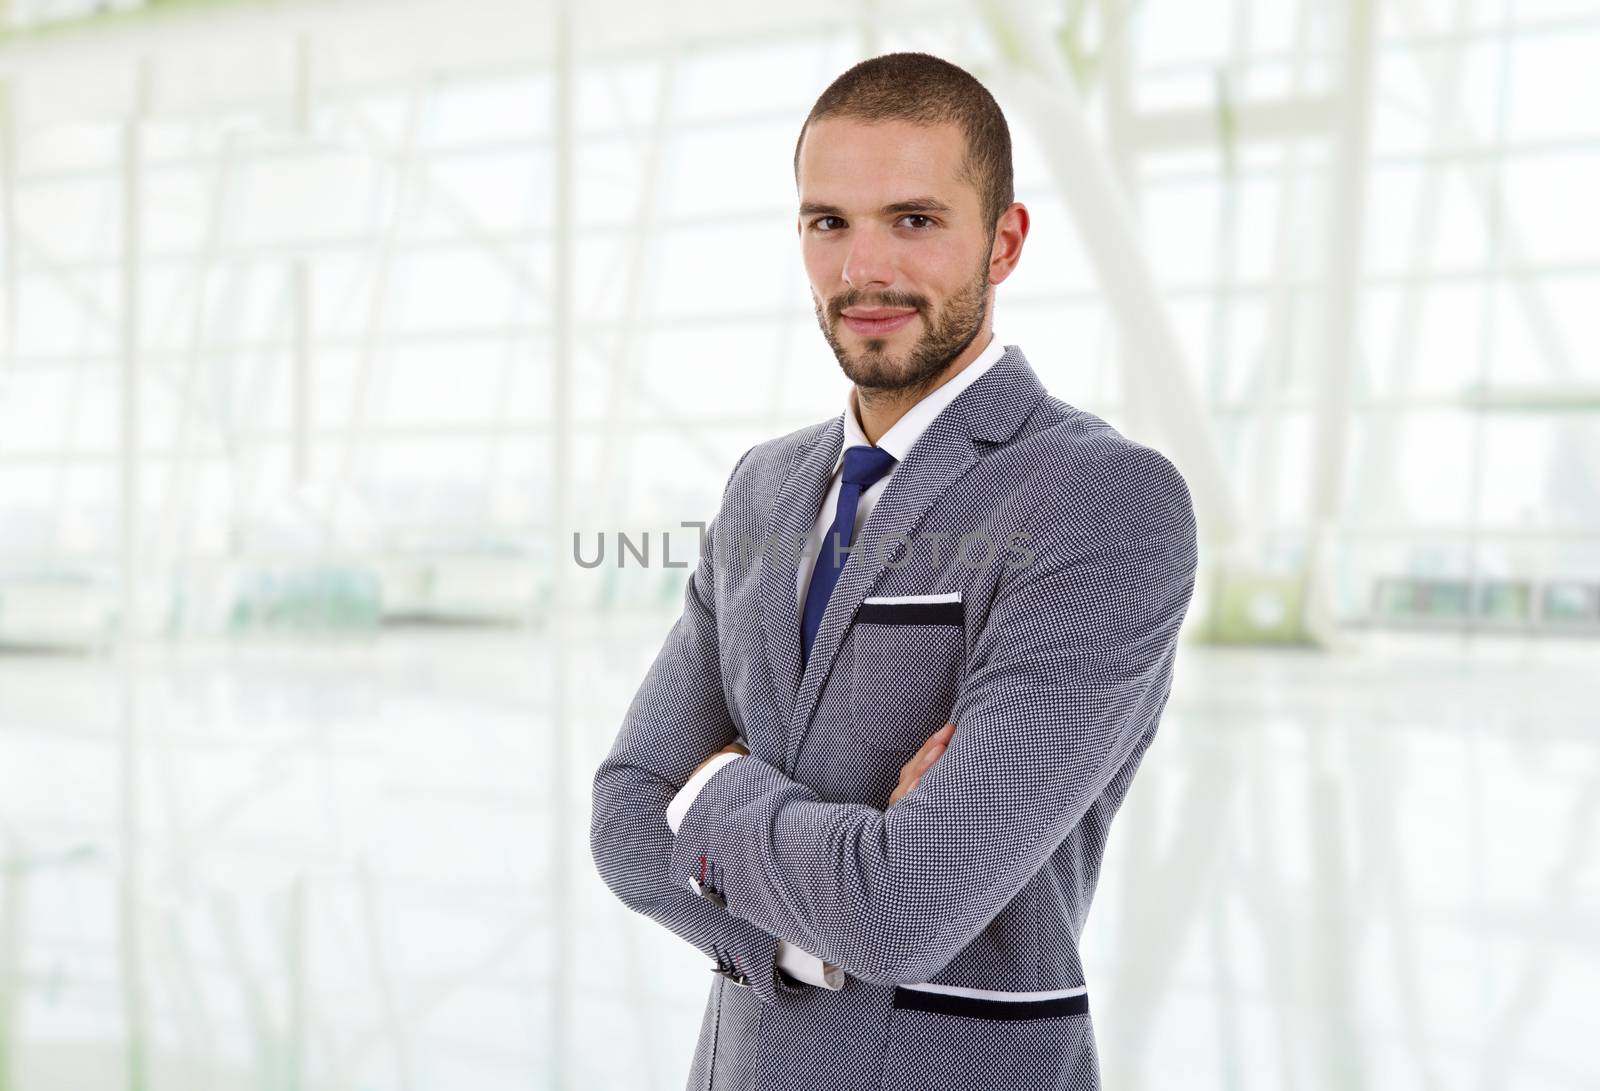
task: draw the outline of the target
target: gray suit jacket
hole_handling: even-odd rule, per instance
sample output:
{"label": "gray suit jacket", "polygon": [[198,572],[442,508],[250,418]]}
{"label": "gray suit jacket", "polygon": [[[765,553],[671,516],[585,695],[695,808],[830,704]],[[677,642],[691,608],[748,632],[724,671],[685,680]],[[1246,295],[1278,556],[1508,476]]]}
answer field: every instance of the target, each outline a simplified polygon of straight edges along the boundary
{"label": "gray suit jacket", "polygon": [[[797,555],[826,491],[843,435],[838,417],[754,446],[735,466],[685,592],[685,607],[629,708],[616,741],[595,774],[590,846],[601,876],[624,903],[669,927],[723,966],[709,993],[690,1088],[855,1091],[1098,1087],[1097,1063],[1078,945],[1112,819],[1157,728],[1197,567],[1194,509],[1183,477],[1163,455],[1124,437],[1102,419],[1049,396],[1019,349],[1009,345],[1003,358],[948,405],[898,466],[852,548],[802,672],[795,586]],[[698,793],[675,837],[663,818],[668,802],[702,760],[741,734],[752,752],[720,769]],[[839,992],[799,984],[774,968],[778,936],[845,969],[850,979]],[[902,763],[944,722],[958,725],[948,748],[914,791],[887,808]]]}

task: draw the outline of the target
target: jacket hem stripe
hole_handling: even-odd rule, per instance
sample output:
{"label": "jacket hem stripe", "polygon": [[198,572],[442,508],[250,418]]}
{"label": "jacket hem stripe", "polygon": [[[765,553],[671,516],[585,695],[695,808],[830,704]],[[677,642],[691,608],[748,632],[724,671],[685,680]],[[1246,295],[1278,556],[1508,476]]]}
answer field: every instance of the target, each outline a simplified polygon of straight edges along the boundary
{"label": "jacket hem stripe", "polygon": [[1014,1020],[1084,1014],[1088,1011],[1087,992],[1047,999],[1023,1000],[999,1000],[925,991],[896,985],[893,995],[893,1007],[989,1019]]}

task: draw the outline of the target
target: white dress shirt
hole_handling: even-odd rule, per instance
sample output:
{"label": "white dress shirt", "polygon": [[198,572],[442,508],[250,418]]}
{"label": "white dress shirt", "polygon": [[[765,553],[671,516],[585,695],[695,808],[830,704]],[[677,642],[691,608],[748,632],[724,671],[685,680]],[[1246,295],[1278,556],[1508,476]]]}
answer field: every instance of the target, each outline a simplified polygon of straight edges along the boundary
{"label": "white dress shirt", "polygon": [[[958,373],[916,403],[879,438],[877,445],[896,459],[888,472],[860,495],[851,541],[859,540],[861,530],[892,475],[926,429],[957,396],[1001,358],[1005,346],[993,335],[983,351]],[[832,482],[800,555],[797,570],[797,599],[802,618],[810,578],[836,514],[841,488],[844,451],[856,445],[870,445],[858,420],[854,384],[848,389],[843,419],[843,441],[833,469]],[[793,977],[824,988],[842,989],[844,973],[812,955],[780,939],[778,964]],[[666,819],[674,834],[701,787],[724,765],[742,756],[736,753],[723,753],[704,764],[675,796],[667,808]]]}

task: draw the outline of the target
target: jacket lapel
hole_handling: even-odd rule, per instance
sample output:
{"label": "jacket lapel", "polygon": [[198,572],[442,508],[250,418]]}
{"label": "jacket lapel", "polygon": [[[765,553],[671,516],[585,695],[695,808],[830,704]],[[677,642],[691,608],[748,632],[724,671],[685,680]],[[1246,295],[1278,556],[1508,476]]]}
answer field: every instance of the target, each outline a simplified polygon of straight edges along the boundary
{"label": "jacket lapel", "polygon": [[843,440],[842,420],[835,419],[811,446],[798,455],[776,499],[768,524],[762,563],[763,613],[761,625],[769,665],[787,727],[785,771],[792,770],[827,676],[854,612],[898,557],[933,503],[978,461],[984,445],[1008,441],[1046,392],[1019,349],[1010,345],[999,361],[939,413],[893,472],[864,525],[856,529],[851,548],[820,623],[812,653],[801,672],[797,580],[800,547],[817,520]]}
{"label": "jacket lapel", "polygon": [[809,447],[803,449],[794,457],[787,475],[776,496],[760,542],[761,630],[766,657],[784,725],[789,724],[800,677],[800,622],[797,586],[799,553],[812,527],[832,481],[832,470],[840,454],[843,437],[843,419],[835,418]]}

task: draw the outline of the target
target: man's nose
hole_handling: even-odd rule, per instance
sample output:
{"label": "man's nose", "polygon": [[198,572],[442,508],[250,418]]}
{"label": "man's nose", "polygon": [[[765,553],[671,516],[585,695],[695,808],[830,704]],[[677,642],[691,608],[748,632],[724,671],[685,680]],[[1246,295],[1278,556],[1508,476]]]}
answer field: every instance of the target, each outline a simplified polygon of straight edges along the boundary
{"label": "man's nose", "polygon": [[863,291],[873,287],[886,288],[892,285],[894,276],[889,240],[883,238],[875,231],[868,229],[856,232],[850,242],[842,273],[844,281],[857,291]]}

